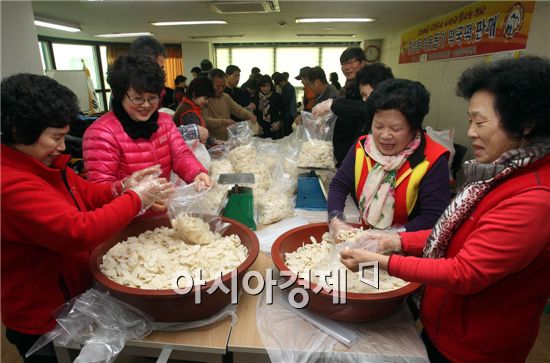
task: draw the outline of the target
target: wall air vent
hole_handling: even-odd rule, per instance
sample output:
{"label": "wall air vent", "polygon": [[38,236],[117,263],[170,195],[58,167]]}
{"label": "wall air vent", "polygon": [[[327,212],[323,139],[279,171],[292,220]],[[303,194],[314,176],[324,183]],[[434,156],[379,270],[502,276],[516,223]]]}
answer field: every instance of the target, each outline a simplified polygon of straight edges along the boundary
{"label": "wall air vent", "polygon": [[264,1],[260,1],[252,0],[250,1],[219,1],[211,3],[210,6],[212,9],[214,11],[221,14],[235,14],[258,13],[269,13],[280,12],[279,4],[278,0]]}

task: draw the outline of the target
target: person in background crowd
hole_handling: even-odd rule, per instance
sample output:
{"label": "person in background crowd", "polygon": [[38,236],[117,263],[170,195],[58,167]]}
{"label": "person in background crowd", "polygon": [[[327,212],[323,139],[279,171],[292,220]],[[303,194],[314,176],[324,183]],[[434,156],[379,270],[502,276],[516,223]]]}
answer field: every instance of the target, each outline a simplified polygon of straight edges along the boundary
{"label": "person in background crowd", "polygon": [[339,90],[341,89],[341,85],[339,82],[339,78],[337,73],[335,72],[331,72],[329,76],[329,80],[331,84],[335,89]]}
{"label": "person in background crowd", "polygon": [[368,113],[373,125],[372,132],[359,138],[355,146],[351,147],[341,166],[329,186],[328,201],[328,209],[332,228],[337,230],[349,227],[341,220],[347,195],[352,194],[358,206],[363,226],[368,228],[385,229],[392,227],[403,227],[407,232],[432,228],[448,204],[450,199],[448,160],[449,152],[442,146],[432,140],[422,129],[422,122],[429,109],[429,94],[421,83],[402,79],[393,79],[382,82],[371,95],[367,101]]}
{"label": "person in background crowd", "polygon": [[216,139],[226,141],[228,138],[227,126],[233,125],[234,121],[230,118],[232,114],[240,120],[249,120],[256,124],[256,116],[236,103],[228,94],[224,93],[225,85],[225,72],[216,68],[211,71],[209,76],[213,83],[215,92],[215,96],[210,99],[208,103],[203,109],[203,116],[207,127],[211,135]]}
{"label": "person in background crowd", "polygon": [[[300,80],[303,86],[303,104],[302,102],[303,107],[303,111],[310,112],[316,103],[316,98],[308,79],[308,74],[312,67],[307,66],[301,68],[299,72],[298,76],[295,77],[296,80]],[[294,121],[295,124],[297,125],[301,124],[301,114],[298,114]]]}
{"label": "person in background crowd", "polygon": [[210,72],[213,68],[213,66],[212,62],[208,59],[203,59],[200,64],[200,71],[201,71],[199,75],[201,77],[207,78],[208,77]]}
{"label": "person in background crowd", "polygon": [[258,67],[254,67],[251,69],[251,73],[249,76],[248,80],[252,80],[259,81],[260,76],[261,78],[261,73],[259,68]]}
{"label": "person in background crowd", "polygon": [[177,104],[178,106],[185,95],[187,87],[188,87],[186,83],[187,79],[188,78],[182,75],[178,75],[175,79],[174,83],[175,83],[176,88],[175,89],[175,94],[174,96]]}
{"label": "person in background crowd", "polygon": [[270,76],[268,75],[264,75],[260,78],[259,82],[258,107],[256,113],[258,122],[263,130],[262,137],[267,138],[277,139],[281,138],[283,133],[282,114],[282,102],[281,95],[275,92],[275,87]]}
{"label": "person in background crowd", "polygon": [[[183,140],[170,115],[157,110],[165,76],[158,64],[145,57],[124,56],[119,58],[108,71],[108,79],[113,95],[113,110],[95,121],[85,132],[83,142],[83,154],[89,180],[97,182],[109,182],[120,181],[135,171],[144,167],[160,164],[163,178],[170,179],[171,170],[187,183],[195,182],[204,182],[207,186],[211,185],[210,177]],[[166,200],[154,205],[152,210],[161,211],[166,209]]]}
{"label": "person in background crowd", "polygon": [[[366,61],[364,51],[358,47],[348,47],[342,54],[340,58],[341,69],[346,78],[346,82],[340,91],[341,98],[349,100],[361,100],[358,85],[356,79],[357,72],[365,65]],[[339,116],[335,124],[333,139],[335,158],[337,162],[337,167],[339,167],[346,156],[347,152],[356,139],[357,129],[353,127],[353,120],[349,120],[344,116]]]}
{"label": "person in background crowd", "polygon": [[174,188],[165,179],[152,176],[159,167],[138,171],[122,182],[95,184],[82,179],[66,166],[70,156],[61,154],[65,149],[65,138],[72,122],[76,121],[80,112],[76,95],[66,87],[45,75],[17,74],[2,80],[1,87],[1,227],[1,313],[7,340],[16,346],[23,362],[56,363],[52,342],[28,358],[24,355],[38,339],[56,326],[54,311],[67,301],[91,287],[92,280],[88,265],[90,251],[120,231],[143,210],[171,193]]}
{"label": "person in background crowd", "polygon": [[215,140],[209,136],[209,133],[204,120],[201,109],[207,104],[209,99],[215,95],[214,88],[212,82],[209,78],[195,78],[190,84],[187,90],[187,94],[179,105],[173,117],[174,121],[179,130],[184,125],[194,124],[199,126],[199,128],[202,132],[199,138],[201,143],[206,143],[207,148],[216,144]]}
{"label": "person in background crowd", "polygon": [[349,149],[355,140],[362,135],[369,133],[371,125],[368,116],[366,102],[369,96],[379,83],[385,80],[394,78],[391,68],[388,67],[381,63],[374,63],[366,65],[357,72],[356,79],[362,100],[339,98],[341,99],[330,99],[316,105],[312,111],[313,115],[319,117],[331,111],[338,117],[338,122],[342,124],[347,122],[347,128],[354,131],[349,136],[349,140],[353,140],[350,145],[341,144],[335,145],[335,154],[342,155],[342,151],[336,151],[337,147]]}
{"label": "person in background crowd", "polygon": [[281,115],[283,126],[283,136],[291,135],[292,131],[292,124],[297,115],[296,98],[296,93],[294,87],[288,82],[288,78],[284,76],[284,73],[276,73],[273,80],[281,89],[281,94],[282,108]]}
{"label": "person in background crowd", "polygon": [[338,91],[331,85],[329,85],[324,71],[321,67],[317,66],[312,68],[307,74],[308,83],[316,98],[316,103],[322,102],[329,99],[334,99],[339,97]]}
{"label": "person in background crowd", "polygon": [[193,79],[197,78],[200,74],[201,73],[201,69],[198,67],[196,66],[192,68],[190,72],[191,72]]}
{"label": "person in background crowd", "polygon": [[[247,91],[242,89],[237,86],[240,80],[240,68],[234,65],[229,65],[226,69],[226,80],[224,92],[228,94],[236,103],[250,111],[255,111],[256,106],[251,100]],[[234,116],[230,117],[235,121],[239,121]]]}
{"label": "person in background crowd", "polygon": [[378,244],[377,252],[400,252],[389,256],[358,249],[348,249],[341,253],[341,262],[355,272],[361,262],[378,261],[380,267],[396,277],[424,284],[420,308],[420,318],[424,329],[422,335],[431,362],[525,362],[536,339],[542,314],[550,294],[550,225],[547,218],[550,213],[550,103],[550,60],[529,56],[478,64],[466,70],[458,81],[457,94],[469,101],[467,114],[468,134],[471,140],[475,159],[464,163],[466,181],[462,189],[447,208],[432,230],[394,234],[382,233],[377,236]]}

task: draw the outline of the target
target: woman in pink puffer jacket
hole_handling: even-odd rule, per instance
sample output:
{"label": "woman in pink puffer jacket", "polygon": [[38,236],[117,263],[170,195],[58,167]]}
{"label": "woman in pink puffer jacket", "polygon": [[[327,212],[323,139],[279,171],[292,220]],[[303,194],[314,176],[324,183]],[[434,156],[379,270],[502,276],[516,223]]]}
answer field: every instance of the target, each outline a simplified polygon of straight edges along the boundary
{"label": "woman in pink puffer jacket", "polygon": [[[171,170],[187,183],[202,181],[208,186],[212,184],[206,170],[187,146],[169,115],[158,112],[157,106],[160,101],[160,94],[163,89],[165,76],[158,64],[151,60],[143,57],[121,56],[108,72],[108,79],[113,95],[112,110],[93,123],[84,134],[83,147],[83,157],[89,180],[97,182],[111,182],[121,180],[138,170],[159,164],[162,171],[162,176],[169,180]],[[153,206],[154,210],[165,210],[164,202]]]}

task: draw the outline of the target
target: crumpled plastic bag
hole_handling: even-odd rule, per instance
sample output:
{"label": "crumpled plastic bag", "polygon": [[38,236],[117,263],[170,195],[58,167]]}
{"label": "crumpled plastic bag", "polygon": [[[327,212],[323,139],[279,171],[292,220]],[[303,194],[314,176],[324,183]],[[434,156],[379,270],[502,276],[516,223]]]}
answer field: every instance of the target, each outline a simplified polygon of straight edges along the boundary
{"label": "crumpled plastic bag", "polygon": [[113,297],[108,293],[93,288],[67,302],[57,311],[57,326],[51,331],[41,336],[29,350],[25,356],[28,357],[55,339],[57,345],[71,347],[75,343],[84,345],[74,363],[81,363],[104,362],[108,363],[113,362],[128,340],[141,338],[150,334],[152,330],[152,318],[139,310]]}

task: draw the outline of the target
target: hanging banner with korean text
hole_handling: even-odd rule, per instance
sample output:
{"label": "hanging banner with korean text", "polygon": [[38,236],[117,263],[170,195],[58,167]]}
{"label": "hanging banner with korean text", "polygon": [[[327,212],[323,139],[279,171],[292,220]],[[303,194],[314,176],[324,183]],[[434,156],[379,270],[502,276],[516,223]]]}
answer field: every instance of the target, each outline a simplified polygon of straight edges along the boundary
{"label": "hanging banner with korean text", "polygon": [[525,49],[535,5],[535,1],[507,2],[500,2],[482,1],[468,6],[451,13],[418,25],[402,34],[399,60],[399,64],[434,60],[449,59],[480,55],[498,52]]}

